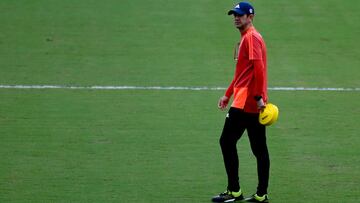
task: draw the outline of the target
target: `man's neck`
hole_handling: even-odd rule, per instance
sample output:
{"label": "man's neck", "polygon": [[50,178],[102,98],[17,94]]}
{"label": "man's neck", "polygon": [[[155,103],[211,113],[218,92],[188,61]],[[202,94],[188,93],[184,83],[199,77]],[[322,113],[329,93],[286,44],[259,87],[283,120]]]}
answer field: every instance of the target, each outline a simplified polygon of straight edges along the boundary
{"label": "man's neck", "polygon": [[242,29],[239,29],[239,30],[241,34],[241,35],[245,34],[248,29],[252,27],[253,27],[252,23],[250,23]]}

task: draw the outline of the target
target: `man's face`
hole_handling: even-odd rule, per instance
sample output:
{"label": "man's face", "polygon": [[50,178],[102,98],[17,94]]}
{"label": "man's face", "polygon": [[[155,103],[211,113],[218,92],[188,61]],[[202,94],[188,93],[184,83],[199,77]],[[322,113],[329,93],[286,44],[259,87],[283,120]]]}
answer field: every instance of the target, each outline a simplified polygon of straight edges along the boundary
{"label": "man's face", "polygon": [[241,30],[247,27],[248,24],[251,23],[251,15],[242,15],[234,14],[234,23],[235,27]]}

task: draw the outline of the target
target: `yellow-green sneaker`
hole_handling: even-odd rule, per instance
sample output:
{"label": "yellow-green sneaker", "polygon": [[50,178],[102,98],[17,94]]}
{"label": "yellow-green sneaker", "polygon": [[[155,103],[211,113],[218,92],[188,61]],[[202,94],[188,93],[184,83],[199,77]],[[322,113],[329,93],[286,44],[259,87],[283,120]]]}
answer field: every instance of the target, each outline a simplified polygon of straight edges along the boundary
{"label": "yellow-green sneaker", "polygon": [[268,195],[266,194],[262,196],[260,196],[256,194],[252,195],[252,196],[245,199],[246,202],[258,202],[267,203],[269,202]]}
{"label": "yellow-green sneaker", "polygon": [[241,189],[237,192],[233,192],[228,190],[224,192],[219,194],[220,195],[215,196],[212,198],[212,202],[233,202],[241,200],[245,199],[244,198]]}

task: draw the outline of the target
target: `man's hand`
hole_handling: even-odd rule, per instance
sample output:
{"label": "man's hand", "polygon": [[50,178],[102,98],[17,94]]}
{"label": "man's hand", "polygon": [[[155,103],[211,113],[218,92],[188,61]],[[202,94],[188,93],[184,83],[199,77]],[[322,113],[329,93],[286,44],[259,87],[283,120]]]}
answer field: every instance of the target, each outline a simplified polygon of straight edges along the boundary
{"label": "man's hand", "polygon": [[260,98],[257,102],[257,106],[259,110],[263,110],[265,107],[266,106],[262,98]]}
{"label": "man's hand", "polygon": [[222,96],[224,97],[221,97],[218,103],[218,108],[222,110],[225,110],[228,104],[229,100],[230,99],[226,96]]}

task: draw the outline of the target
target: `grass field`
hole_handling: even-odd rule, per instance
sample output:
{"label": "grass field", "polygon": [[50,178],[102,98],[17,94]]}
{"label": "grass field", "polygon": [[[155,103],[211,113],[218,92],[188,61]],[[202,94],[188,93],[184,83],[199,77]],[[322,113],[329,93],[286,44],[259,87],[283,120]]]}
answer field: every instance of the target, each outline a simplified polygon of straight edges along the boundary
{"label": "grass field", "polygon": [[[211,196],[225,190],[226,178],[218,141],[226,112],[219,111],[215,104],[224,91],[151,90],[14,89],[0,88],[0,202],[180,202],[209,203]],[[49,1],[2,0],[0,4],[0,85],[54,85],[77,86],[108,85],[210,87],[227,87],[234,71],[233,48],[240,34],[232,27],[232,18],[225,14],[235,1],[174,1],[157,0],[151,1],[107,0]],[[268,140],[271,159],[271,172],[269,194],[272,203],[323,202],[359,202],[360,184],[360,139],[357,127],[360,120],[360,91],[269,91],[270,100],[280,107],[280,120],[268,129]],[[256,13],[255,25],[265,38],[268,47],[269,73],[269,86],[360,88],[360,82],[360,43],[358,39],[360,32],[360,2],[353,0],[340,2],[331,0],[289,2],[284,0],[254,2]],[[257,182],[255,160],[250,151],[246,135],[239,143],[241,184],[246,196],[255,192]]]}

